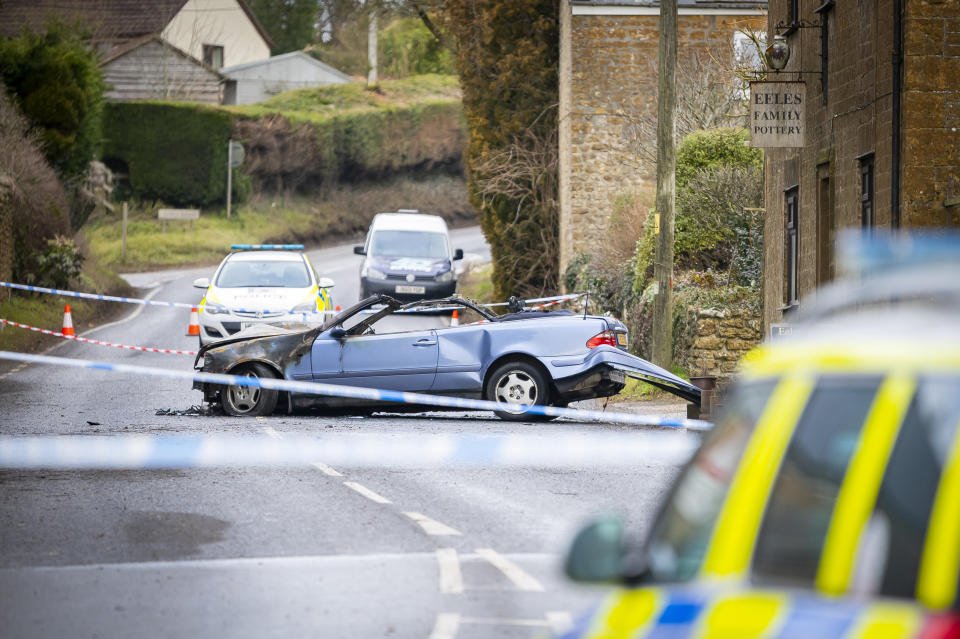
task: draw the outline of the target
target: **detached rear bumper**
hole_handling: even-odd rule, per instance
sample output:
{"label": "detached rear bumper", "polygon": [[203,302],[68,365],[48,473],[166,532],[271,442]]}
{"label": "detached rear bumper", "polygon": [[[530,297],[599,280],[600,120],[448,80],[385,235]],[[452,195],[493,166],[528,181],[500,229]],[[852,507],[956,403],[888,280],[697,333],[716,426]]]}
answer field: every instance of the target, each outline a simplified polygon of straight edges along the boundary
{"label": "detached rear bumper", "polygon": [[638,379],[671,393],[687,401],[700,405],[701,399],[701,390],[689,382],[645,360],[610,346],[598,346],[584,356],[553,358],[540,358],[544,365],[550,370],[559,391],[563,394],[583,385],[584,379],[598,373],[602,380],[608,380],[612,383],[617,383],[617,376],[609,371],[620,372],[624,375]]}

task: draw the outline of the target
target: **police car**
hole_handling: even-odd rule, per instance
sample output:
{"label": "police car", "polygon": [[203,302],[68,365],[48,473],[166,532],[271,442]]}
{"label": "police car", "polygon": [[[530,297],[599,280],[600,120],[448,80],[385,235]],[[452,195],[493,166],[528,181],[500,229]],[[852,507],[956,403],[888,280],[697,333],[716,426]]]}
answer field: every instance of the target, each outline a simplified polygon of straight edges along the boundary
{"label": "police car", "polygon": [[[960,244],[920,243],[896,238],[859,246],[866,262],[879,267],[879,257],[897,258],[908,252],[927,263],[894,269],[877,268],[817,293],[816,308],[794,326],[793,337],[761,345],[744,362],[723,414],[676,482],[644,543],[629,539],[618,519],[600,518],[579,532],[565,561],[568,575],[578,581],[620,584],[565,637],[863,638],[960,638],[958,583],[960,572],[960,359]],[[952,252],[953,263],[930,263]]]}
{"label": "police car", "polygon": [[231,337],[242,330],[256,324],[269,323],[322,323],[325,312],[335,310],[329,290],[335,285],[331,278],[320,278],[299,244],[284,245],[231,245],[233,252],[222,261],[212,279],[200,278],[194,281],[193,286],[207,291],[199,304],[200,346]]}

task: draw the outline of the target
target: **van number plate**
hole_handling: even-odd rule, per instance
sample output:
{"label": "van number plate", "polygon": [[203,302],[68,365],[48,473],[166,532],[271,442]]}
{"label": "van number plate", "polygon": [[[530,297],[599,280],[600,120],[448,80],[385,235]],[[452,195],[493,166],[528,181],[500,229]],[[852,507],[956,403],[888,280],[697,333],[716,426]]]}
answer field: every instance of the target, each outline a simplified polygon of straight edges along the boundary
{"label": "van number plate", "polygon": [[395,293],[412,294],[425,294],[425,286],[420,286],[397,285],[395,289]]}

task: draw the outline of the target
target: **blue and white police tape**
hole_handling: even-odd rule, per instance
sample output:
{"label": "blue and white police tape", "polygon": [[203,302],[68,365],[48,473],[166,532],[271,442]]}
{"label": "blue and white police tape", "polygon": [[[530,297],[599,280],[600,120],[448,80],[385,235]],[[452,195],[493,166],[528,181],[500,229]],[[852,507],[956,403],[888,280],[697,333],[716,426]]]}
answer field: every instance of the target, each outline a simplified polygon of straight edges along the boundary
{"label": "blue and white police tape", "polygon": [[35,292],[52,294],[69,297],[143,305],[183,308],[190,309],[197,306],[197,303],[191,304],[159,301],[137,298],[121,297],[87,293],[33,286],[7,282],[0,282],[0,287],[4,287]]}
{"label": "blue and white police tape", "polygon": [[[357,387],[324,383],[253,377],[167,369],[40,355],[0,351],[0,358],[14,361],[91,369],[128,374],[179,379],[224,385],[254,387],[299,393],[428,406],[434,406],[450,409],[489,411],[504,410],[504,405],[493,401]],[[674,419],[611,411],[586,410],[535,405],[518,407],[518,412],[534,415],[564,417],[580,421],[599,421],[612,423],[706,430],[712,428],[712,423],[699,420]]]}
{"label": "blue and white police tape", "polygon": [[[23,290],[31,292],[44,293],[77,298],[152,306],[169,307],[191,309],[197,307],[197,303],[186,303],[159,301],[147,299],[104,295],[57,289],[0,281],[0,287]],[[284,315],[303,316],[304,320],[307,315],[319,315],[323,316],[336,314],[338,311],[293,311],[289,309],[280,310],[260,309],[249,309],[228,307],[222,304],[208,303],[207,308],[215,308],[228,313],[242,313],[254,315],[260,314],[267,315]],[[532,299],[524,302],[531,303],[561,301],[578,297],[584,294],[569,294],[565,295]],[[483,304],[484,307],[506,306],[508,302]],[[460,307],[450,307],[429,309],[433,311],[452,310]],[[401,312],[417,312],[416,308]]]}
{"label": "blue and white police tape", "polygon": [[252,435],[146,435],[140,434],[49,436],[0,436],[0,470],[120,470],[303,466],[319,463],[339,468],[388,467],[422,468],[445,467],[537,467],[541,468],[634,467],[643,460],[655,460],[659,463],[680,464],[686,462],[701,440],[691,433],[601,433],[588,434],[504,435],[341,433],[310,435],[285,433],[281,438]]}

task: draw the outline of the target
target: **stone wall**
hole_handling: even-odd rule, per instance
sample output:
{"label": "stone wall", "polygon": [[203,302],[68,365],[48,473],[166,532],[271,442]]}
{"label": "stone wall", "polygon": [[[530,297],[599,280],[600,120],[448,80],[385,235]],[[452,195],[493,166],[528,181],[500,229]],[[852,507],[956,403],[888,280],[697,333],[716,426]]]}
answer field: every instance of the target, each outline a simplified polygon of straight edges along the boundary
{"label": "stone wall", "polygon": [[903,120],[903,196],[901,213],[903,224],[913,226],[960,226],[960,3],[955,0],[912,0],[907,3],[905,18]]}
{"label": "stone wall", "polygon": [[[834,241],[838,229],[861,227],[861,159],[872,156],[874,163],[874,219],[877,228],[892,227],[892,176],[893,0],[869,2],[838,2],[824,15],[828,23],[826,95],[820,80],[821,29],[801,28],[787,36],[792,53],[783,78],[795,81],[794,71],[806,71],[807,101],[805,146],[799,149],[767,149],[765,153],[765,222],[764,325],[784,321],[786,268],[784,247],[786,242],[785,191],[797,186],[799,205],[799,297],[801,307],[817,287],[836,275]],[[960,221],[960,1],[955,0],[904,0],[904,60],[901,111],[900,226],[956,226]],[[769,0],[769,33],[780,22],[788,23],[791,0]],[[822,0],[800,0],[800,18],[814,23],[822,19],[812,11],[822,5]]]}
{"label": "stone wall", "polygon": [[[655,119],[657,107],[659,15],[579,15],[572,12],[570,3],[564,0],[561,7],[560,117],[560,203],[561,273],[572,257],[601,243],[616,201],[655,186],[655,166],[641,160],[632,146],[633,131],[642,118]],[[763,30],[767,19],[760,15],[692,15],[681,12],[678,18],[678,64],[704,53],[731,50],[737,29]]]}
{"label": "stone wall", "polygon": [[675,330],[674,361],[692,376],[714,376],[722,383],[732,377],[742,357],[763,339],[761,314],[747,309],[688,308],[679,336]]}

